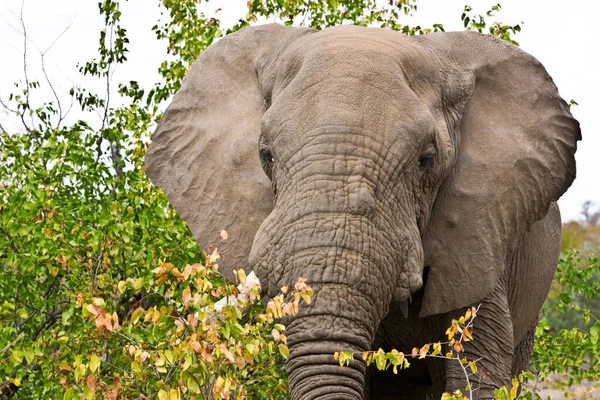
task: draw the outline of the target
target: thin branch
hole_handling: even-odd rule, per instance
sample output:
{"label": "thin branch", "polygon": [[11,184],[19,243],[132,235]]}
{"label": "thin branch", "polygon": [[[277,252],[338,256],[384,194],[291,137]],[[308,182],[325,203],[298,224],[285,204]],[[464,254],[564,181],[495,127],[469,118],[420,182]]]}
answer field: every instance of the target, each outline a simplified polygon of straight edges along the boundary
{"label": "thin branch", "polygon": [[66,308],[57,309],[53,306],[53,311],[46,317],[46,321],[36,329],[32,336],[32,341],[35,341],[40,334],[51,327],[57,322],[58,322]]}
{"label": "thin branch", "polygon": [[[30,85],[27,66],[27,40],[28,42],[26,27],[24,20],[24,8],[25,0],[22,0],[20,14],[19,18],[23,29],[23,68],[26,87],[25,91],[27,107],[30,107],[30,98],[29,94],[30,90]],[[24,118],[24,109],[21,117],[23,123],[28,131],[30,130],[25,123]],[[34,125],[32,115],[32,126]]]}
{"label": "thin branch", "polygon": [[[6,229],[0,227],[0,231],[7,237],[12,248],[15,253],[21,253],[15,244],[13,239],[9,232],[5,230]],[[3,130],[5,129],[3,128],[2,128]]]}
{"label": "thin branch", "polygon": [[71,28],[74,22],[77,13],[77,9],[74,14],[73,17],[69,23],[63,30],[53,41],[42,53],[44,55],[48,52],[61,37]]}
{"label": "thin branch", "polygon": [[[106,91],[105,104],[104,115],[102,121],[102,129],[104,129],[106,124],[108,120],[108,115],[110,99],[110,90],[111,76],[112,78],[111,71],[110,72],[112,63],[110,56],[107,64],[106,77]],[[109,40],[110,46],[110,53],[112,53],[113,47],[113,42],[112,44],[113,38],[114,26],[111,24]]]}
{"label": "thin branch", "polygon": [[0,105],[9,112],[14,114],[18,114],[18,111],[16,110],[11,109],[0,97]]}
{"label": "thin branch", "polygon": [[24,333],[23,335],[22,333],[18,335],[17,338],[10,343],[8,343],[1,351],[0,349],[0,354],[1,354],[5,353],[8,349],[12,347],[13,345],[24,337]]}
{"label": "thin branch", "polygon": [[58,129],[63,119],[63,113],[60,99],[59,98],[52,83],[47,74],[45,67],[45,53],[41,53],[41,67],[42,71],[47,83],[49,86],[53,94],[56,101],[59,113],[59,119],[56,126],[56,129]]}
{"label": "thin branch", "polygon": [[72,19],[69,23],[63,30],[52,42],[47,48],[43,51],[32,41],[37,48],[40,53],[41,61],[41,68],[47,83],[49,86],[53,94],[56,101],[59,112],[59,119],[56,125],[57,130],[58,129],[63,120],[70,110],[73,104],[72,97],[71,100],[71,104],[66,114],[63,113],[61,102],[53,85],[47,74],[45,67],[45,56],[63,35],[71,28],[73,24],[75,19],[75,14]]}

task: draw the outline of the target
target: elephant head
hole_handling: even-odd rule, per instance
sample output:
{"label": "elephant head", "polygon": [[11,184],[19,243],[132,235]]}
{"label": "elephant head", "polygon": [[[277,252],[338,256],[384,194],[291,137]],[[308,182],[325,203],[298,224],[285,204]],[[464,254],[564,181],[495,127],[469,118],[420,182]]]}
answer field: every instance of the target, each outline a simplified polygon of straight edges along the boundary
{"label": "elephant head", "polygon": [[412,38],[389,30],[344,26],[319,31],[273,25],[247,28],[225,37],[205,51],[193,65],[159,124],[146,157],[146,170],[153,183],[162,187],[201,245],[214,243],[220,229],[228,230],[230,238],[220,245],[223,274],[231,279],[233,268],[253,267],[269,295],[304,276],[316,292],[313,302],[288,323],[287,332],[291,352],[287,365],[293,398],[362,398],[366,365],[357,361],[340,373],[331,357],[334,350],[366,351],[372,345],[376,330],[392,305],[406,302],[423,284],[424,268],[429,268],[420,313],[422,317],[466,306],[489,295],[504,272],[505,263],[515,245],[516,238],[545,216],[549,206],[567,190],[575,176],[575,152],[580,129],[542,65],[534,57],[495,37],[470,32],[438,33]]}

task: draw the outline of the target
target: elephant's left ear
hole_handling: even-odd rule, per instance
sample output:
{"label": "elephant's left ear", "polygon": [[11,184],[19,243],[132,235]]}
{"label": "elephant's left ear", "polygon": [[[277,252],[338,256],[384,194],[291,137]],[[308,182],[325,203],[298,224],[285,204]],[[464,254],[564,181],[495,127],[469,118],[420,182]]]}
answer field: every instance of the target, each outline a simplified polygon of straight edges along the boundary
{"label": "elephant's left ear", "polygon": [[[492,36],[469,32],[428,34],[421,40],[430,42],[461,74],[462,88],[453,88],[448,92],[463,93],[462,99],[450,99],[456,104],[460,104],[455,129],[459,136],[458,154],[453,172],[440,189],[423,242],[429,272],[421,316],[436,314],[466,306],[491,294],[502,275],[518,240],[533,224],[545,216],[552,201],[558,200],[571,184],[576,174],[574,153],[581,136],[579,124],[572,116],[566,103],[560,96],[551,78],[538,60],[514,46]],[[450,87],[458,83],[446,82]]]}

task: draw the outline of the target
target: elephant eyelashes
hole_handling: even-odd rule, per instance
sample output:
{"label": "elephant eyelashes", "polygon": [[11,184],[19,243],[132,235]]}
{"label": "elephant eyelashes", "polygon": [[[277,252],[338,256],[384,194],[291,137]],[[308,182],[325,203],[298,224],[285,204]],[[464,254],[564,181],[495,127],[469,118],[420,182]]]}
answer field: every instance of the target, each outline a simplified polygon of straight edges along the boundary
{"label": "elephant eyelashes", "polygon": [[434,156],[433,155],[429,155],[427,156],[423,156],[419,159],[418,164],[420,169],[424,169],[432,165],[434,160]]}
{"label": "elephant eyelashes", "polygon": [[272,180],[272,170],[274,158],[270,150],[262,138],[259,144],[259,156],[262,168],[268,177]]}

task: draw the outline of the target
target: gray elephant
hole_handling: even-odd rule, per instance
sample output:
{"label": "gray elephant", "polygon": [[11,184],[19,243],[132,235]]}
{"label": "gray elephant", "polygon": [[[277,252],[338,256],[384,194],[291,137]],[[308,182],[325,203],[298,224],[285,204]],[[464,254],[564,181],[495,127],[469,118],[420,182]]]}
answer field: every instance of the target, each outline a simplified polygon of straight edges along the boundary
{"label": "gray elephant", "polygon": [[556,202],[575,179],[575,154],[580,129],[543,66],[534,57],[495,37],[472,32],[438,33],[414,37],[383,29],[343,26],[322,30],[265,25],[245,29],[225,37],[205,51],[193,65],[158,126],[146,157],[146,170],[153,183],[162,187],[201,245],[214,243],[221,228],[229,232],[229,240],[219,245],[224,276],[231,278],[233,268],[253,268],[269,296],[304,276],[315,291],[312,304],[286,322],[290,355],[287,364],[292,399],[439,398],[440,393],[466,387],[463,372],[457,363],[427,358],[396,374],[369,370],[361,359],[342,369],[333,358],[333,351],[403,350],[442,339],[451,319],[471,305],[481,304],[475,327],[475,340],[465,346],[466,357],[479,360],[480,376],[471,378],[481,398],[492,398],[494,387],[510,384],[510,377],[528,366],[536,321],[552,280],[559,253],[561,222]]}

